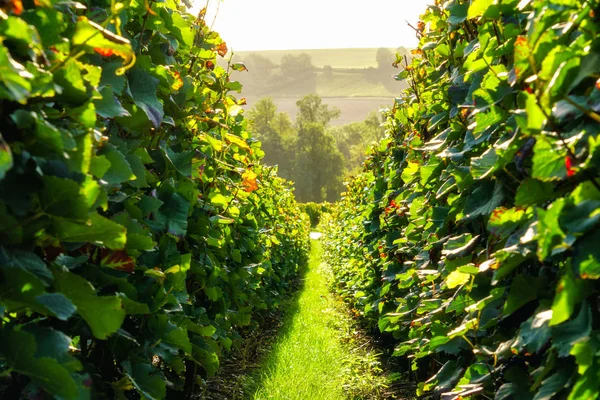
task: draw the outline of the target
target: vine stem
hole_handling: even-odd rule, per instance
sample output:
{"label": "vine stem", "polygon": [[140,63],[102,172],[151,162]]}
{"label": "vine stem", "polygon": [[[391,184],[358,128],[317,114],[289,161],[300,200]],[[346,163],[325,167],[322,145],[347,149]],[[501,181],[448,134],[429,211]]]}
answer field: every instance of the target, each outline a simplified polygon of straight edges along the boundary
{"label": "vine stem", "polygon": [[412,25],[406,20],[405,19],[406,24],[415,31],[418,36],[419,36],[419,38],[423,36],[423,33],[416,28]]}
{"label": "vine stem", "polygon": [[140,39],[138,43],[138,47],[136,53],[139,55],[143,46],[144,38],[144,33],[149,14],[152,12],[152,7],[154,3],[154,0],[150,0],[147,7],[147,10],[144,16],[141,28],[140,35]]}
{"label": "vine stem", "polygon": [[221,1],[217,2],[217,9],[214,16],[213,20],[210,27],[210,31],[213,31],[213,28],[216,21],[217,17],[219,13],[220,7]]}
{"label": "vine stem", "polygon": [[588,117],[595,121],[595,122],[600,123],[600,115],[595,112],[592,110],[586,108],[575,102],[568,96],[567,96],[563,99],[573,106],[582,112]]}
{"label": "vine stem", "polygon": [[[56,64],[49,69],[48,72],[52,73],[64,66],[68,60],[73,59],[77,59],[86,53],[83,51],[79,51],[78,49],[83,46],[92,39],[99,34],[102,33],[100,30],[98,30],[90,36],[81,43],[73,48],[65,59]],[[105,29],[110,22],[110,21],[118,15],[111,11],[111,14],[100,26]]]}

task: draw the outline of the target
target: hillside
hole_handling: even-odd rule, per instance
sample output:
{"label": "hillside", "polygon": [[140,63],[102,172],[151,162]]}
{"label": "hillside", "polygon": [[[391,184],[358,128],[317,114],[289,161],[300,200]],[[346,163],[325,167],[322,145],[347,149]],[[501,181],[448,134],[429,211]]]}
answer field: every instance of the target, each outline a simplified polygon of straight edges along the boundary
{"label": "hillside", "polygon": [[[333,68],[342,69],[359,69],[373,67],[377,66],[376,58],[377,48],[348,48],[346,49],[314,49],[292,50],[275,50],[243,51],[235,52],[235,56],[236,61],[244,61],[252,54],[259,54],[266,58],[274,64],[278,64],[283,56],[291,54],[292,55],[308,54],[311,57],[314,67],[321,68],[328,65]],[[397,49],[393,48],[387,48],[394,55],[397,51],[406,52],[406,49],[401,47]]]}
{"label": "hillside", "polygon": [[244,62],[248,70],[241,72],[234,72],[233,77],[243,83],[245,96],[248,100],[247,109],[259,98],[272,97],[279,110],[288,112],[293,119],[295,115],[295,101],[308,94],[317,94],[328,103],[341,109],[341,117],[333,121],[333,125],[362,121],[369,112],[378,110],[382,105],[390,106],[394,99],[406,86],[404,82],[396,81],[395,76],[400,71],[392,66],[396,58],[396,53],[403,55],[409,52],[403,48],[394,49],[380,48],[358,49],[349,49],[283,50],[273,51],[239,52],[234,54],[234,62]]}

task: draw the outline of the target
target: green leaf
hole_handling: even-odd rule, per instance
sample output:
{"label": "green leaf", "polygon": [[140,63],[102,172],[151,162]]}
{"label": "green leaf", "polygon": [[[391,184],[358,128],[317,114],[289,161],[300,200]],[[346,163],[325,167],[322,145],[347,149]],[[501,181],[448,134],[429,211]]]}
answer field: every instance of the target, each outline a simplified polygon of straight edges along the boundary
{"label": "green leaf", "polygon": [[536,353],[540,351],[551,338],[551,331],[549,327],[549,323],[554,311],[548,310],[546,311],[540,312],[530,318],[521,324],[518,337],[519,343],[525,347],[531,353]]}
{"label": "green leaf", "polygon": [[460,368],[455,360],[450,360],[445,363],[440,370],[427,382],[436,382],[436,390],[441,392],[450,390],[462,376],[464,370]]}
{"label": "green leaf", "polygon": [[90,163],[90,171],[96,178],[101,179],[110,168],[111,164],[107,157],[101,155],[99,156],[92,156]]}
{"label": "green leaf", "polygon": [[63,333],[51,328],[35,326],[27,326],[26,331],[34,336],[36,343],[36,349],[34,355],[35,358],[51,358],[56,360],[66,369],[70,372],[76,372],[82,370],[81,362],[70,353],[70,346],[73,340]]}
{"label": "green leaf", "polygon": [[39,258],[36,254],[29,252],[21,251],[17,250],[9,252],[2,252],[0,249],[0,262],[3,266],[10,267],[10,266],[19,268],[35,276],[46,286],[50,286],[53,280],[53,276],[51,272],[47,267],[43,260]]}
{"label": "green leaf", "polygon": [[592,330],[592,314],[590,306],[585,302],[584,302],[578,315],[572,320],[553,327],[552,329],[553,347],[557,349],[560,357],[567,357],[571,351],[574,344],[586,340],[589,336]]}
{"label": "green leaf", "polygon": [[228,198],[219,193],[211,192],[209,195],[209,199],[212,205],[219,207],[226,207],[229,202]]}
{"label": "green leaf", "polygon": [[160,400],[166,398],[166,388],[165,379],[161,371],[155,369],[152,365],[144,363],[133,363],[129,361],[125,361],[121,363],[127,375],[135,387],[146,399],[155,400]]}
{"label": "green leaf", "polygon": [[569,371],[569,369],[561,368],[558,372],[543,381],[533,400],[550,400],[554,399],[556,394],[561,391],[566,387],[568,382],[572,375],[572,371]]}
{"label": "green leaf", "polygon": [[66,218],[70,220],[76,220],[83,221],[88,217],[89,211],[89,206],[84,196],[80,194],[81,189],[80,184],[72,180],[59,178],[51,176],[44,176],[42,179],[43,185],[41,195],[42,206],[45,213],[55,217]]}
{"label": "green leaf", "polygon": [[164,338],[165,342],[174,346],[184,351],[185,353],[190,354],[192,353],[192,346],[190,341],[188,335],[187,329],[183,328],[176,328],[169,332]]}
{"label": "green leaf", "polygon": [[136,176],[134,175],[130,165],[127,160],[124,154],[119,151],[116,147],[111,144],[106,144],[98,154],[105,157],[110,163],[109,169],[103,174],[102,179],[112,185],[120,184],[120,183],[136,179]]}
{"label": "green leaf", "polygon": [[10,367],[16,372],[23,374],[27,376],[40,385],[50,394],[68,399],[75,398],[79,392],[76,384],[69,372],[56,359],[47,357],[37,358],[35,354],[37,350],[37,345],[34,336],[23,331],[10,331],[2,330],[0,333],[0,351]]}
{"label": "green leaf", "polygon": [[143,214],[146,215],[157,212],[164,202],[154,197],[143,195],[140,200],[137,204],[140,209],[141,209]]}
{"label": "green leaf", "polygon": [[416,162],[409,162],[407,166],[404,169],[401,175],[402,180],[406,183],[408,183],[412,181],[415,177],[419,176],[419,172],[420,164]]}
{"label": "green leaf", "polygon": [[66,321],[75,313],[76,309],[72,302],[61,293],[46,293],[35,297],[36,301],[47,309],[56,316],[60,320]]}
{"label": "green leaf", "polygon": [[549,138],[550,137],[539,135],[537,139],[534,149],[532,177],[542,181],[548,181],[566,178],[567,172],[565,164],[566,152],[558,142],[557,140]]}
{"label": "green leaf", "polygon": [[214,349],[205,344],[201,346],[194,344],[193,347],[193,356],[200,364],[205,370],[208,376],[213,376],[216,372],[219,366],[219,359]]}
{"label": "green leaf", "polygon": [[128,74],[128,79],[130,88],[135,104],[143,110],[154,127],[154,128],[158,129],[163,121],[164,112],[162,103],[157,99],[157,93],[159,81],[143,69],[135,66]]}
{"label": "green leaf", "polygon": [[65,219],[57,218],[54,223],[57,232],[60,239],[66,242],[88,242],[107,247],[114,250],[123,249],[126,243],[126,229],[122,226],[111,221],[103,217],[96,213],[90,215],[89,220],[83,223],[77,223],[69,221]]}
{"label": "green leaf", "polygon": [[600,396],[600,388],[598,382],[598,376],[600,373],[600,367],[596,364],[591,368],[587,369],[584,375],[580,376],[573,387],[572,391],[569,395],[568,400],[593,399],[598,399]]}
{"label": "green leaf", "polygon": [[473,252],[479,240],[479,235],[473,238],[471,234],[466,233],[459,236],[453,237],[449,239],[442,252],[443,255],[447,257],[447,259],[451,260],[467,256]]}
{"label": "green leaf", "polygon": [[124,320],[126,313],[124,307],[120,298],[116,296],[97,296],[96,291],[88,281],[82,277],[63,270],[57,269],[54,271],[57,290],[66,296],[77,307],[77,312],[89,325],[93,335],[99,339],[106,339],[120,328]]}
{"label": "green leaf", "polygon": [[524,92],[520,94],[526,97],[525,103],[525,107],[527,118],[527,123],[526,128],[530,134],[537,134],[541,131],[544,126],[546,122],[546,117],[538,104],[537,98],[532,94]]}
{"label": "green leaf", "polygon": [[10,148],[3,138],[0,133],[0,180],[2,180],[6,174],[13,166],[13,159],[12,152]]}
{"label": "green leaf", "polygon": [[600,230],[596,229],[593,233],[589,233],[577,241],[574,247],[573,262],[573,266],[583,279],[600,279]]}
{"label": "green leaf", "polygon": [[33,76],[26,70],[24,66],[15,61],[8,50],[4,45],[0,44],[0,64],[2,67],[2,74],[0,74],[0,98],[12,100],[22,104],[25,104],[31,91],[31,79]]}
{"label": "green leaf", "polygon": [[520,81],[524,80],[524,79],[530,71],[531,67],[530,61],[532,57],[532,51],[529,44],[528,40],[526,36],[517,36],[514,46],[514,68],[517,79]]}
{"label": "green leaf", "polygon": [[453,289],[466,283],[471,279],[471,275],[457,271],[454,271],[450,273],[446,279],[446,284],[449,289]]}
{"label": "green leaf", "polygon": [[211,219],[209,219],[213,224],[215,223],[227,225],[235,223],[235,220],[231,218],[225,217],[221,215],[218,215],[214,216],[209,218]]}
{"label": "green leaf", "polygon": [[104,86],[100,91],[101,99],[96,99],[94,103],[97,114],[104,118],[114,118],[120,116],[130,116],[129,112],[125,109],[122,106],[118,99],[114,96],[112,87],[108,86]]}
{"label": "green leaf", "polygon": [[507,237],[515,230],[526,222],[531,217],[532,211],[519,208],[506,209],[501,207],[493,211],[493,213],[488,222],[488,230],[499,238],[503,238]]}
{"label": "green leaf", "polygon": [[136,177],[136,179],[130,182],[131,186],[138,188],[142,188],[148,186],[148,182],[146,176],[147,171],[142,161],[138,155],[134,154],[127,154],[126,157],[127,161],[132,169],[133,172]]}
{"label": "green leaf", "polygon": [[468,17],[469,19],[479,17],[483,15],[489,7],[493,4],[494,0],[473,0],[468,10]]}
{"label": "green leaf", "polygon": [[582,280],[574,278],[569,274],[565,274],[560,280],[557,286],[552,308],[553,314],[550,322],[550,326],[556,325],[568,320],[574,312],[575,308],[583,299],[585,295],[585,285]]}
{"label": "green leaf", "polygon": [[487,177],[493,173],[498,168],[497,163],[499,158],[496,152],[495,148],[490,148],[480,157],[476,157],[471,159],[471,173],[474,179],[482,179]]}
{"label": "green leaf", "polygon": [[448,19],[448,23],[455,25],[461,24],[463,22],[467,19],[468,12],[469,6],[469,2],[459,3],[461,2],[453,2],[449,8],[450,13],[450,17]]}
{"label": "green leaf", "polygon": [[103,64],[101,72],[101,77],[100,86],[110,86],[115,94],[120,95],[122,94],[126,86],[126,77],[123,75],[117,75],[116,73],[121,67],[121,63],[117,62],[108,62]]}
{"label": "green leaf", "polygon": [[62,92],[57,92],[55,98],[59,101],[72,106],[80,106],[89,100],[88,90],[82,76],[82,70],[80,64],[72,58],[69,58],[61,68],[54,72],[53,76],[54,82],[62,88]]}
{"label": "green leaf", "polygon": [[156,216],[157,222],[163,224],[169,233],[179,237],[184,237],[187,231],[188,219],[188,215],[190,204],[185,198],[178,193],[174,193],[167,199],[162,198],[164,202]]}
{"label": "green leaf", "polygon": [[471,219],[480,216],[487,216],[502,203],[504,196],[502,185],[496,182],[492,188],[492,183],[486,182],[475,189],[467,199],[464,206],[464,211],[466,219]]}
{"label": "green leaf", "polygon": [[559,220],[561,226],[566,233],[577,234],[582,234],[594,228],[600,220],[600,200],[584,200],[577,204],[567,203],[563,208]]}
{"label": "green leaf", "polygon": [[167,162],[171,164],[175,170],[179,172],[182,176],[190,178],[192,174],[192,160],[195,155],[195,151],[191,150],[186,152],[177,153],[173,151],[168,147],[167,147],[165,142],[161,142],[160,146],[163,156]]}
{"label": "green leaf", "polygon": [[119,292],[118,296],[121,300],[125,309],[126,315],[139,315],[139,314],[143,315],[150,314],[149,308],[147,304],[137,302],[128,298],[125,294]]}
{"label": "green leaf", "polygon": [[541,205],[552,198],[554,190],[554,184],[548,182],[544,182],[531,178],[526,178],[520,185],[517,190],[515,201],[515,206]]}
{"label": "green leaf", "polygon": [[531,301],[536,300],[537,292],[536,285],[532,278],[524,275],[517,275],[514,279],[510,287],[508,297],[504,306],[503,313],[504,316],[508,316],[516,311]]}
{"label": "green leaf", "polygon": [[545,210],[537,208],[538,224],[537,230],[538,248],[537,252],[539,260],[543,261],[552,255],[565,250],[567,246],[564,242],[565,234],[560,227],[559,222],[559,217],[566,201],[562,198],[558,198]]}
{"label": "green leaf", "polygon": [[[135,54],[128,40],[115,34],[108,30],[82,16],[78,18],[75,27],[75,32],[71,40],[72,46],[91,52],[97,52],[109,56],[114,54],[122,58],[126,67],[135,62]],[[116,74],[119,75],[123,74],[117,71]]]}

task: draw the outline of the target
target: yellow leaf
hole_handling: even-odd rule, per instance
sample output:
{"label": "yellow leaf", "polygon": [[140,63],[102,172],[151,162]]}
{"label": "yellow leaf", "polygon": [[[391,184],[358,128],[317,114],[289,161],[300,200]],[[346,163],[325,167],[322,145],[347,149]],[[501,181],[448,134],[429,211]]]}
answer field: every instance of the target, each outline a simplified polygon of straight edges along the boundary
{"label": "yellow leaf", "polygon": [[224,133],[224,138],[228,143],[232,143],[244,150],[249,151],[251,150],[249,145],[241,138],[232,134],[226,133],[225,135]]}
{"label": "yellow leaf", "polygon": [[248,169],[247,171],[242,174],[242,184],[244,187],[244,191],[249,192],[251,192],[258,189],[258,185],[256,181],[257,176],[252,170]]}

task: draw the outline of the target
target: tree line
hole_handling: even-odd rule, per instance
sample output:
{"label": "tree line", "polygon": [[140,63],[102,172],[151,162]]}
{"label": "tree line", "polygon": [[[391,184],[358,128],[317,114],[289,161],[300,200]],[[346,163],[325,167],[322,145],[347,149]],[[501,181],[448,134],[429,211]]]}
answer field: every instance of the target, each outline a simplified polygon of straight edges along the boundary
{"label": "tree line", "polygon": [[371,113],[364,121],[335,127],[330,127],[330,122],[340,116],[340,110],[323,103],[319,96],[312,94],[304,97],[297,101],[297,115],[294,123],[288,113],[278,112],[276,104],[271,98],[264,98],[258,101],[247,114],[251,122],[254,133],[262,143],[262,147],[265,152],[264,163],[271,165],[278,165],[279,175],[294,182],[297,199],[302,202],[336,201],[343,190],[343,177],[358,171],[364,161],[366,149],[371,142],[381,139],[384,134],[380,117],[376,112]]}

